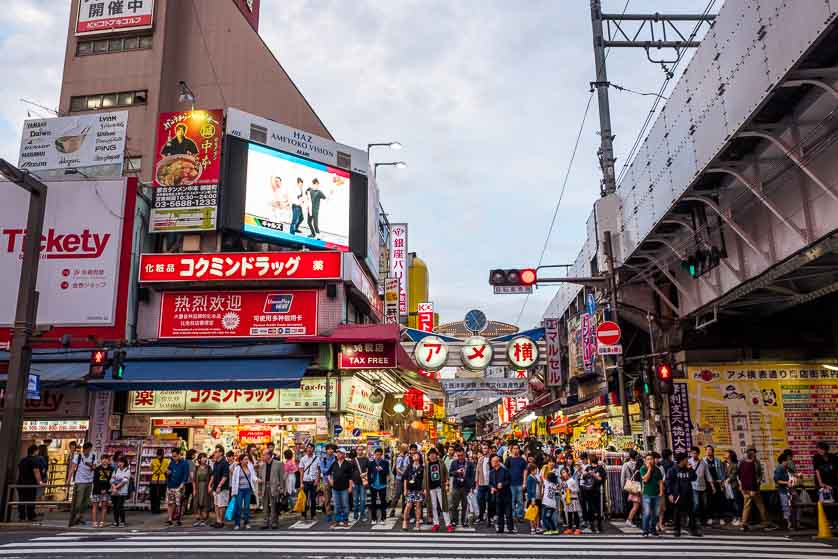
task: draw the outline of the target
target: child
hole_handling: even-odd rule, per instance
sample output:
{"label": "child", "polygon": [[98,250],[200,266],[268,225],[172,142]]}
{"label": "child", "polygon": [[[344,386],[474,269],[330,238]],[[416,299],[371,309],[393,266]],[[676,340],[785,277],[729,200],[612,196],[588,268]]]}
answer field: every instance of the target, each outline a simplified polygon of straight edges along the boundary
{"label": "child", "polygon": [[561,489],[566,520],[568,528],[564,532],[565,536],[573,534],[578,535],[582,533],[580,529],[579,512],[580,507],[579,502],[579,486],[576,480],[569,476],[569,472],[566,469],[561,472]]}
{"label": "child", "polygon": [[[91,497],[92,527],[103,527],[105,522],[110,501],[111,479],[113,472],[110,462],[110,455],[103,454],[100,460],[100,464],[94,468],[94,477]],[[101,520],[97,522],[97,511],[101,511]]]}
{"label": "child", "polygon": [[[527,508],[534,506],[538,506],[536,501],[538,496],[538,488],[540,484],[537,473],[539,468],[532,462],[527,468],[526,490]],[[539,516],[537,514],[534,519],[530,520],[531,530],[530,534],[536,534],[538,531]]]}
{"label": "child", "polygon": [[558,506],[556,499],[556,495],[558,491],[558,479],[554,471],[550,471],[547,475],[544,481],[544,488],[542,498],[542,524],[545,535],[555,535],[559,533],[556,521],[556,513]]}

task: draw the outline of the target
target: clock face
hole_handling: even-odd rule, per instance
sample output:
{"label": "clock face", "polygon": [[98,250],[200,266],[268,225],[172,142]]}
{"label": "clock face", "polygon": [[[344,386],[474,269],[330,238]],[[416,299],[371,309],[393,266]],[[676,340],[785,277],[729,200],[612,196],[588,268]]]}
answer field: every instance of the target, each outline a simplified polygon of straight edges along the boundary
{"label": "clock face", "polygon": [[470,311],[466,314],[464,322],[467,329],[475,333],[479,333],[485,330],[487,326],[487,320],[485,315],[482,311],[474,309]]}

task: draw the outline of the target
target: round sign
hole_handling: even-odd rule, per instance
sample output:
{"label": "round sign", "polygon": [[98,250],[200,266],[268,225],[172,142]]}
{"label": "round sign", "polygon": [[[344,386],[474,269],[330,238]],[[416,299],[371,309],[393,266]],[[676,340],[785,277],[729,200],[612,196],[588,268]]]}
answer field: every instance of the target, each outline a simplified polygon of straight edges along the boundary
{"label": "round sign", "polygon": [[333,426],[333,431],[335,436],[339,435],[343,432],[343,428],[341,425],[337,424]]}
{"label": "round sign", "polygon": [[537,343],[530,338],[523,336],[512,338],[507,347],[507,356],[510,362],[515,368],[522,369],[526,369],[533,366],[538,362],[539,352]]}
{"label": "round sign", "polygon": [[352,436],[358,438],[356,437],[360,437],[362,433],[362,431],[360,428],[356,427],[352,430]]}
{"label": "round sign", "polygon": [[476,309],[468,311],[464,320],[464,324],[467,329],[474,334],[478,334],[484,331],[488,327],[488,322],[485,313],[479,310]]}
{"label": "round sign", "polygon": [[605,321],[598,325],[596,332],[597,341],[601,344],[609,346],[612,345],[616,345],[621,340],[621,330],[618,324],[612,321]]}
{"label": "round sign", "polygon": [[437,371],[444,367],[446,363],[448,355],[448,346],[442,339],[436,336],[426,336],[415,345],[414,352],[414,357],[418,365],[423,369],[429,371]]}
{"label": "round sign", "polygon": [[461,359],[464,367],[473,371],[480,371],[484,369],[491,363],[493,355],[493,350],[491,345],[487,339],[481,336],[473,336],[466,339],[461,350]]}

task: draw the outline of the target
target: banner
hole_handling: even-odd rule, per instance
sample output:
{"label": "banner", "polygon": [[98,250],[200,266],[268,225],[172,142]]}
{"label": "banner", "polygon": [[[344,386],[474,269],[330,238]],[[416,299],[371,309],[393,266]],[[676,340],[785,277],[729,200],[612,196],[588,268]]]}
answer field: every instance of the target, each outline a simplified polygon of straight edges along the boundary
{"label": "banner", "polygon": [[426,332],[433,332],[434,328],[434,306],[432,302],[425,302],[423,303],[418,303],[417,310],[417,329]]}
{"label": "banner", "polygon": [[383,410],[383,401],[377,404],[369,401],[370,395],[374,389],[368,383],[357,377],[341,379],[341,404],[340,411],[345,412],[357,412],[371,416],[376,418],[380,418]]}
{"label": "banner", "polygon": [[25,120],[23,127],[18,166],[22,169],[31,171],[42,179],[65,176],[70,169],[73,178],[85,177],[98,178],[122,176],[128,117],[128,111],[118,111],[53,118]]}
{"label": "banner", "polygon": [[[325,411],[327,397],[326,384],[326,377],[301,379],[300,388],[290,389],[281,389],[280,394],[279,409],[283,411],[292,411],[297,412],[315,410]],[[329,378],[329,405],[330,411],[338,411],[338,394],[337,390],[338,384],[336,378]]]}
{"label": "banner", "polygon": [[129,391],[128,398],[128,413],[147,413],[193,411],[249,411],[278,410],[280,389],[266,388],[263,389],[212,389],[200,390],[196,389],[183,391],[175,390],[151,390]]}
{"label": "banner", "polygon": [[272,290],[268,291],[179,291],[162,293],[158,330],[159,339],[258,337],[312,336],[317,334],[318,290]]}
{"label": "banner", "polygon": [[474,378],[472,379],[459,379],[449,380],[443,379],[439,381],[446,394],[450,396],[498,397],[526,397],[528,389],[528,378],[504,379]]}
{"label": "banner", "polygon": [[385,278],[384,283],[385,288],[384,293],[384,319],[385,323],[390,324],[399,323],[399,302],[400,278]]}
{"label": "banner", "polygon": [[340,352],[338,356],[338,369],[370,369],[397,368],[395,343],[359,343],[357,344],[342,344]]}
{"label": "banner", "polygon": [[153,194],[154,198],[149,227],[151,233],[171,232],[200,231],[211,231],[216,229],[218,208],[218,185],[192,185],[180,187],[159,187],[155,189]]}
{"label": "banner", "polygon": [[151,28],[153,23],[153,15],[155,0],[138,0],[116,1],[92,0],[79,0],[75,35],[79,36],[103,33],[133,31]]}
{"label": "banner", "polygon": [[328,252],[283,252],[249,253],[143,254],[140,258],[139,281],[144,283],[159,282],[186,282],[198,280],[226,281],[294,279],[299,280],[341,280],[342,256],[340,252]]}
{"label": "banner", "polygon": [[688,453],[693,444],[692,435],[692,425],[690,417],[690,410],[687,386],[685,383],[675,383],[672,395],[668,395],[669,407],[669,422],[673,453]]}
{"label": "banner", "polygon": [[563,386],[563,381],[561,371],[561,364],[559,326],[559,320],[555,318],[544,319],[547,364],[546,373],[546,385],[554,387]]}
{"label": "banner", "polygon": [[391,224],[390,235],[391,248],[390,253],[390,270],[389,277],[398,279],[399,285],[399,298],[398,309],[400,317],[406,320],[409,313],[408,304],[408,227],[406,223]]}

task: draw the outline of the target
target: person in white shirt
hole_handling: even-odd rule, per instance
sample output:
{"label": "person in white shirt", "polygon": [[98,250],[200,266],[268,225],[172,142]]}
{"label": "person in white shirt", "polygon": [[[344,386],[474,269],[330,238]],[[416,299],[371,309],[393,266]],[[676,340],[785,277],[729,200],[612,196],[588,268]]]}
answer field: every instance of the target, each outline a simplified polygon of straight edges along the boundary
{"label": "person in white shirt", "polygon": [[126,526],[126,518],[124,505],[129,493],[129,489],[131,474],[128,457],[123,455],[116,464],[116,468],[111,478],[111,499],[113,506],[113,527]]}
{"label": "person in white shirt", "polygon": [[239,530],[243,521],[245,530],[250,528],[250,518],[251,496],[257,484],[261,481],[257,476],[253,465],[248,454],[242,453],[239,457],[238,464],[233,467],[231,478],[231,494],[236,497],[236,507],[234,515],[234,530]]}
{"label": "person in white shirt", "polygon": [[320,479],[319,461],[314,454],[314,445],[310,443],[305,447],[305,452],[299,463],[299,469],[301,473],[301,478],[306,499],[306,506],[303,512],[303,520],[307,520],[309,508],[311,512],[311,519],[315,521],[317,504],[316,497]]}
{"label": "person in white shirt", "polygon": [[559,490],[558,485],[558,480],[555,472],[549,472],[543,482],[542,507],[542,525],[545,535],[553,535],[558,534],[557,518],[556,514],[558,509],[558,505],[556,497]]}
{"label": "person in white shirt", "polygon": [[70,467],[70,477],[74,482],[71,512],[68,526],[71,527],[78,523],[83,523],[81,518],[82,512],[90,507],[90,499],[94,476],[94,470],[97,460],[97,456],[92,450],[92,443],[86,442],[83,446],[82,453],[76,454]]}

